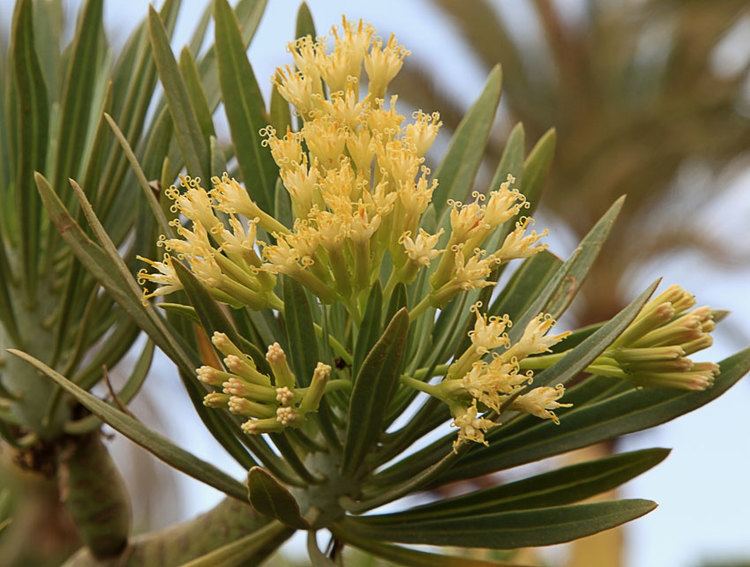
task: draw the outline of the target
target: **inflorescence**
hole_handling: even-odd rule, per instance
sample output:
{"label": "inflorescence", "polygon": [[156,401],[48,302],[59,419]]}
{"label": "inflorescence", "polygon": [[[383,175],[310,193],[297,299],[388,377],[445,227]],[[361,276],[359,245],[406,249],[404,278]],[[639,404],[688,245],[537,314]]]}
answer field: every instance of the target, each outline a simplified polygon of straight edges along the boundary
{"label": "inflorescence", "polygon": [[[382,278],[386,297],[399,283],[410,285],[422,275],[428,279],[409,314],[412,321],[448,304],[458,293],[493,285],[490,276],[501,263],[534,255],[547,247],[539,241],[547,232],[529,230],[534,220],[521,214],[528,204],[511,177],[485,195],[475,191],[469,203],[451,202],[447,230],[426,231],[422,222],[438,183],[424,161],[441,128],[439,113],[415,112],[409,122],[397,110],[397,96],[386,97],[387,89],[409,53],[392,37],[384,43],[370,25],[343,20],[341,29],[332,29],[332,47],[327,38],[303,37],[288,45],[295,64],[278,69],[273,79],[278,92],[295,108],[298,128],[281,133],[269,126],[261,130],[290,199],[294,223],[288,227],[258,206],[247,189],[226,174],[212,178],[210,191],[197,178],[181,177],[182,190],[171,186],[166,195],[173,200],[175,238],[162,237],[158,243],[167,250],[161,262],[144,259],[155,271],[139,271],[140,282],[158,284],[143,299],[166,295],[183,288],[172,262],[183,262],[215,299],[236,308],[283,310],[283,303],[274,291],[279,275],[296,280],[323,304],[342,303],[355,324],[361,323],[363,302],[374,282]],[[407,376],[401,382],[428,393],[447,403],[459,432],[457,444],[467,440],[484,443],[486,430],[496,425],[499,413],[508,410],[559,421],[553,410],[570,405],[558,402],[564,393],[563,385],[528,388],[535,371],[555,364],[566,353],[546,354],[568,334],[546,335],[555,322],[543,313],[528,323],[520,339],[512,345],[505,330],[512,324],[508,316],[486,316],[475,303],[476,323],[470,334],[471,346],[447,367],[438,385]],[[714,363],[693,363],[687,356],[711,344],[712,312],[707,307],[687,311],[695,302],[688,293],[675,285],[647,305],[623,335],[586,370],[592,373],[631,379],[636,385],[702,389],[709,386],[718,370]],[[222,334],[213,335],[213,345],[225,356],[222,367],[204,366],[197,370],[200,380],[216,389],[207,395],[204,403],[248,418],[242,428],[248,433],[264,433],[302,425],[327,391],[349,380],[330,380],[331,366],[319,363],[308,388],[300,388],[278,343],[270,346],[266,357],[273,375],[260,373],[252,360]],[[499,228],[512,222],[496,250],[483,249]]]}

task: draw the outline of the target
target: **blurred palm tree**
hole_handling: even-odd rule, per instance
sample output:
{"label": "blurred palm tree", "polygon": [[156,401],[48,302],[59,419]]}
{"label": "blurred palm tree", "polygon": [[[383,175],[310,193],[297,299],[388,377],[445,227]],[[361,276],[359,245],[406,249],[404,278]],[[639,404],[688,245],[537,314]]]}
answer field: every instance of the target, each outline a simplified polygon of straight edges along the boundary
{"label": "blurred palm tree", "polygon": [[[504,99],[513,121],[523,122],[529,140],[537,139],[550,127],[557,128],[558,148],[545,197],[546,209],[572,229],[578,239],[619,195],[628,194],[628,202],[607,245],[606,262],[599,263],[590,274],[577,315],[579,324],[598,322],[614,315],[625,305],[631,279],[644,264],[683,252],[700,252],[712,261],[730,264],[737,260],[710,230],[697,226],[697,214],[729,186],[733,173],[740,171],[736,159],[750,149],[750,108],[748,74],[750,57],[731,69],[721,65],[720,47],[750,14],[747,0],[583,0],[562,10],[554,0],[529,0],[523,3],[482,0],[432,0],[446,16],[486,70],[501,62],[504,76]],[[399,75],[398,91],[405,94],[413,107],[440,108],[446,131],[454,131],[465,108],[440,85],[429,83],[430,74],[413,63]],[[529,8],[539,29],[514,28],[503,14]],[[494,164],[499,158],[507,123],[496,130],[486,158]],[[678,175],[688,167],[697,168],[701,175]]]}

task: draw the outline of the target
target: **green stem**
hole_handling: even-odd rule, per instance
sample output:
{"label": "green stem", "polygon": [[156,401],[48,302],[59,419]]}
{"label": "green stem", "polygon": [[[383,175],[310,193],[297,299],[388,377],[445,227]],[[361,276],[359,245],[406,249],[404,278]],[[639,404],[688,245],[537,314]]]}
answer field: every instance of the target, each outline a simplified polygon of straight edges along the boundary
{"label": "green stem", "polygon": [[445,398],[443,389],[438,385],[432,385],[408,376],[401,376],[401,382],[405,385],[426,393],[441,400]]}
{"label": "green stem", "polygon": [[259,546],[247,560],[246,564],[258,565],[292,534],[292,530],[278,524],[255,512],[249,504],[227,497],[211,510],[193,519],[161,531],[148,534],[133,539],[128,547],[116,558],[100,562],[92,557],[88,549],[82,550],[66,562],[65,567],[138,567],[146,565],[181,565],[221,549],[228,544],[242,542],[242,546]]}
{"label": "green stem", "polygon": [[[439,376],[443,375],[447,372],[451,365],[452,364],[441,364],[435,366],[431,372],[432,376],[428,377],[431,378],[433,376]],[[413,374],[413,378],[420,379],[428,378],[427,375],[430,369],[426,367],[424,367],[416,370]]]}
{"label": "green stem", "polygon": [[58,456],[58,478],[61,496],[75,523],[82,540],[95,558],[102,559],[118,556],[127,545],[131,524],[130,502],[122,479],[100,437],[101,432],[97,431],[72,439],[68,445],[60,450]]}

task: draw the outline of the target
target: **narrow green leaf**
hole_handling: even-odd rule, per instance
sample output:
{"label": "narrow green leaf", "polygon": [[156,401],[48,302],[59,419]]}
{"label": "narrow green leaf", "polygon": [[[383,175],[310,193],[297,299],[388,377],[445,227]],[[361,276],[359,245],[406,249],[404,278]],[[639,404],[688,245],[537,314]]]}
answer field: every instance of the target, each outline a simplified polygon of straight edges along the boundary
{"label": "narrow green leaf", "polygon": [[380,524],[381,518],[376,515],[345,520],[340,525],[358,536],[401,543],[500,549],[509,549],[557,544],[594,534],[640,517],[654,509],[657,505],[650,501],[633,499],[572,506],[552,507],[530,510],[493,513],[470,517],[440,518],[409,522],[392,521]]}
{"label": "narrow green leaf", "polygon": [[250,187],[251,195],[264,211],[273,211],[273,197],[278,170],[269,150],[263,146],[260,130],[266,126],[265,105],[255,76],[245,51],[237,18],[226,0],[214,0],[215,35],[220,84],[235,151],[244,180]]}
{"label": "narrow green leaf", "polygon": [[624,202],[624,197],[620,197],[609,209],[583,239],[567,261],[560,267],[531,305],[518,320],[514,321],[514,325],[509,334],[512,341],[517,340],[530,320],[542,312],[549,313],[552,317],[557,318],[562,314],[576,295],[608,236]]}
{"label": "narrow green leaf", "polygon": [[[267,4],[267,0],[240,0],[237,4],[234,11],[239,22],[243,45],[246,51],[258,28]],[[199,69],[209,106],[213,112],[221,101],[221,91],[219,82],[215,44],[211,45],[205,55],[199,62]],[[209,3],[207,9],[210,15],[213,10],[213,3]]]}
{"label": "narrow green leaf", "polygon": [[525,131],[522,124],[518,123],[511,131],[507,139],[503,152],[489,187],[494,190],[506,181],[508,175],[512,175],[516,179],[515,186],[519,188],[524,188],[523,182],[525,147]]}
{"label": "narrow green leaf", "polygon": [[100,58],[104,39],[102,23],[103,11],[103,0],[88,0],[85,4],[80,17],[69,55],[70,59],[64,83],[61,105],[57,154],[55,174],[52,179],[54,187],[63,187],[68,178],[78,178],[92,114],[91,110],[94,105],[99,69],[98,62]]}
{"label": "narrow green leaf", "polygon": [[558,257],[548,251],[544,251],[522,261],[523,262],[497,297],[488,308],[488,312],[493,315],[508,314],[512,321],[516,321],[530,306],[542,291],[552,276],[559,270],[563,263]]}
{"label": "narrow green leaf", "polygon": [[227,171],[227,160],[216,137],[211,135],[209,139],[210,153],[210,167],[212,176],[220,176]]}
{"label": "narrow green leaf", "polygon": [[176,139],[190,175],[204,179],[208,178],[209,159],[208,142],[202,131],[191,103],[187,88],[183,80],[171,49],[168,37],[163,23],[159,15],[154,8],[150,5],[148,23],[150,41],[155,64],[162,83],[175,130]]}
{"label": "narrow green leaf", "polygon": [[205,139],[207,140],[216,135],[214,128],[211,111],[200,81],[199,72],[194,57],[186,46],[180,53],[179,68],[184,81],[191,104],[202,133]]}
{"label": "narrow green leaf", "polygon": [[72,383],[66,378],[33,357],[17,350],[10,350],[11,354],[19,357],[53,380],[75,398],[90,411],[121,433],[172,467],[237,499],[245,500],[245,491],[243,485],[209,463],[176,446],[170,441],[147,427],[132,417],[118,410]]}
{"label": "narrow green leaf", "polygon": [[309,385],[311,379],[317,363],[320,361],[311,308],[305,291],[296,281],[286,276],[283,280],[284,319],[287,342],[287,349],[298,383],[304,386]]}
{"label": "narrow green leaf", "polygon": [[625,308],[577,346],[572,349],[557,363],[534,376],[534,386],[542,386],[554,383],[560,383],[564,384],[581,372],[590,364],[609,346],[620,336],[636,317],[653,293],[661,280],[656,280],[648,288]]}
{"label": "narrow green leaf", "polygon": [[309,525],[302,517],[297,502],[285,486],[266,470],[260,467],[254,467],[249,470],[247,481],[248,496],[251,504],[257,512],[276,519],[289,526],[298,529],[308,529]]}
{"label": "narrow green leaf", "polygon": [[[403,307],[394,316],[381,337],[367,355],[357,376],[352,392],[349,405],[347,435],[344,447],[342,469],[345,474],[353,474],[359,469],[367,455],[371,453],[376,441],[382,433],[382,427],[385,416],[382,408],[388,407],[398,384],[409,324],[408,311]],[[378,404],[372,403],[377,398]]]}
{"label": "narrow green leaf", "polygon": [[491,130],[501,94],[502,75],[500,67],[496,66],[489,75],[483,92],[465,116],[456,130],[447,153],[434,175],[441,182],[433,194],[433,202],[439,214],[444,210],[449,198],[461,201],[471,192],[474,179],[484,156],[484,149]]}
{"label": "narrow green leaf", "polygon": [[556,130],[550,129],[541,137],[530,153],[523,166],[523,175],[521,185],[521,191],[525,195],[527,200],[531,205],[526,214],[531,214],[536,208],[540,200],[544,187],[544,182],[552,162],[554,155],[556,143]]}
{"label": "narrow green leaf", "polygon": [[290,108],[289,104],[279,93],[275,83],[272,87],[270,103],[270,122],[279,135],[283,135],[292,125]]}
{"label": "narrow green leaf", "polygon": [[27,295],[33,298],[36,288],[41,229],[39,196],[34,189],[34,171],[44,171],[48,140],[49,112],[47,91],[34,45],[33,8],[31,0],[18,0],[15,9],[10,49],[15,87],[17,146],[15,181],[16,200],[18,204],[18,222],[23,228],[24,236],[21,240],[22,263]]}
{"label": "narrow green leaf", "polygon": [[139,185],[144,195],[154,217],[165,235],[173,235],[173,230],[162,208],[149,184],[144,172],[141,168],[140,164],[125,136],[122,132],[117,124],[112,117],[105,113],[104,116],[111,129],[120,145],[132,168]]}
{"label": "narrow green leaf", "polygon": [[387,310],[384,314],[383,324],[392,320],[396,313],[400,310],[408,307],[407,291],[405,285],[402,283],[398,283],[394,288],[389,301]]}
{"label": "narrow green leaf", "polygon": [[82,191],[76,193],[80,204],[90,221],[95,221],[97,234],[104,238],[108,247],[108,252],[89,238],[69,213],[47,181],[42,175],[35,175],[37,186],[50,219],[78,259],[121,307],[183,371],[192,372],[196,364],[166,328],[162,319],[158,317],[151,306],[143,305],[139,288],[101,226]]}
{"label": "narrow green leaf", "polygon": [[137,395],[145,381],[152,364],[155,348],[153,341],[147,341],[146,345],[134,367],[128,379],[118,394],[119,400],[123,403],[128,403]]}
{"label": "narrow green leaf", "polygon": [[668,456],[670,449],[656,448],[625,453],[569,466],[509,483],[482,490],[478,490],[465,495],[419,506],[406,511],[381,516],[378,522],[387,523],[392,520],[410,522],[448,517],[459,518],[515,510],[522,510],[564,505],[579,502],[617,487],[657,465]]}
{"label": "narrow green leaf", "polygon": [[357,340],[354,348],[353,357],[352,374],[356,376],[366,355],[374,344],[380,335],[382,330],[380,319],[382,315],[382,289],[379,281],[376,281],[372,287],[368,297],[362,323],[357,336]]}
{"label": "narrow green leaf", "polygon": [[314,39],[316,36],[316,31],[312,14],[307,3],[303,1],[300,5],[297,14],[295,30],[295,37],[298,38],[309,36]]}
{"label": "narrow green leaf", "polygon": [[367,537],[357,536],[348,531],[342,530],[333,531],[339,539],[373,555],[407,567],[524,567],[517,564],[509,564],[492,561],[432,553],[394,545]]}
{"label": "narrow green leaf", "polygon": [[274,203],[274,217],[285,226],[293,226],[294,221],[293,216],[290,196],[287,190],[284,186],[280,178],[277,178],[275,186]]}

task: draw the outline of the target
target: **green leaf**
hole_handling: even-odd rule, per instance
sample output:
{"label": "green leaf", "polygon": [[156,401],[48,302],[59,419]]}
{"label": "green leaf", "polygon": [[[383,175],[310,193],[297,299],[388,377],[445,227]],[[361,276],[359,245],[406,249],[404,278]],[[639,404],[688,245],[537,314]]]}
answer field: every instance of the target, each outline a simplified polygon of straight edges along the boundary
{"label": "green leaf", "polygon": [[390,521],[386,523],[377,515],[344,520],[340,525],[358,536],[401,543],[498,549],[509,549],[557,544],[594,534],[640,517],[654,509],[657,505],[651,501],[634,499],[572,506],[552,507],[530,510],[493,513],[469,517],[429,519],[411,522]]}
{"label": "green leaf", "polygon": [[289,104],[279,93],[275,83],[272,87],[270,105],[270,122],[279,135],[283,135],[292,125],[290,108]]}
{"label": "green leaf", "polygon": [[396,313],[400,310],[408,307],[408,303],[406,286],[400,282],[394,288],[390,298],[387,311],[384,314],[383,324],[392,320]]}
{"label": "green leaf", "polygon": [[207,140],[203,135],[186,87],[171,49],[168,37],[163,23],[159,15],[154,8],[150,5],[148,23],[149,35],[154,61],[163,86],[168,106],[174,126],[177,142],[190,175],[207,180],[210,159]]}
{"label": "green leaf", "polygon": [[500,160],[490,185],[490,190],[496,190],[500,185],[506,181],[508,175],[512,175],[516,179],[515,186],[520,188],[524,187],[523,180],[525,148],[525,132],[522,124],[518,123],[512,130],[508,137]]}
{"label": "green leaf", "polygon": [[492,315],[508,314],[512,321],[516,321],[530,306],[546,286],[551,277],[559,270],[563,263],[558,257],[547,251],[543,251],[523,261],[510,280],[489,307],[488,313]]}
{"label": "green leaf", "polygon": [[508,334],[512,342],[519,339],[529,321],[541,313],[548,313],[554,318],[559,318],[576,295],[608,236],[624,202],[624,197],[620,197],[609,209],[583,239],[567,261],[557,271],[531,305],[518,320],[513,321],[514,325]]}
{"label": "green leaf", "polygon": [[176,446],[170,441],[147,427],[132,417],[118,410],[72,383],[66,378],[32,356],[17,350],[8,350],[14,355],[24,360],[53,380],[75,398],[90,411],[118,431],[172,467],[237,499],[245,500],[245,491],[243,485],[209,463]]}
{"label": "green leaf", "polygon": [[671,450],[656,448],[625,453],[587,462],[576,464],[513,482],[420,506],[402,512],[381,516],[379,522],[394,520],[401,522],[410,522],[448,517],[459,518],[506,511],[531,509],[570,504],[584,500],[617,487],[657,465],[667,457]]}
{"label": "green leaf", "polygon": [[[234,11],[240,24],[243,47],[247,49],[256,33],[267,4],[267,0],[239,0]],[[217,65],[215,45],[211,45],[203,58],[199,61],[199,68],[210,109],[215,109],[221,101],[221,96]],[[210,2],[207,7],[210,16],[214,6]]]}
{"label": "green leaf", "polygon": [[526,214],[531,214],[536,208],[540,200],[544,187],[544,182],[552,162],[554,155],[556,143],[556,131],[550,128],[539,140],[524,163],[521,190],[531,205]]}
{"label": "green leaf", "polygon": [[316,31],[312,14],[307,3],[303,1],[300,5],[297,14],[295,30],[295,37],[298,38],[309,36],[314,39],[316,38]]}
{"label": "green leaf", "polygon": [[293,216],[290,196],[287,190],[284,186],[280,178],[277,178],[275,186],[274,205],[274,217],[285,226],[293,226]]}
{"label": "green leaf", "polygon": [[61,104],[57,156],[53,186],[62,187],[68,178],[77,178],[79,173],[92,114],[91,110],[94,105],[101,53],[104,39],[102,26],[103,8],[103,0],[88,0],[83,7],[71,48],[70,61],[65,79]]}
{"label": "green leaf", "polygon": [[186,46],[181,52],[179,62],[179,68],[183,77],[192,108],[204,137],[207,140],[216,135],[214,128],[211,111],[200,81],[199,72],[195,61],[189,49]]}
{"label": "green leaf", "polygon": [[380,319],[382,315],[382,289],[379,281],[376,281],[373,285],[368,296],[367,303],[364,313],[361,327],[359,329],[353,355],[352,374],[356,376],[366,355],[381,334],[382,328],[380,323]]}
{"label": "green leaf", "polygon": [[496,66],[489,75],[483,92],[459,124],[452,139],[448,152],[435,173],[435,177],[441,181],[433,196],[433,202],[439,214],[446,206],[446,201],[450,198],[461,201],[471,192],[473,182],[484,155],[484,149],[491,130],[501,94],[502,75],[500,67]]}
{"label": "green leaf", "polygon": [[140,291],[113,244],[108,238],[81,190],[76,192],[80,204],[90,222],[94,222],[97,235],[105,240],[107,250],[90,239],[67,210],[47,181],[42,175],[38,174],[34,178],[50,219],[79,260],[141,329],[147,333],[161,350],[165,352],[183,371],[192,372],[196,364],[166,328],[162,319],[157,316],[152,307],[143,305]]}
{"label": "green leaf", "polygon": [[174,232],[168,220],[164,211],[153,192],[149,184],[145,174],[127,139],[115,121],[109,114],[105,113],[104,117],[110,127],[122,149],[125,156],[130,164],[136,179],[149,207],[161,230],[167,235],[172,236]]}
{"label": "green leaf", "polygon": [[247,481],[248,495],[251,504],[256,511],[260,513],[278,520],[291,527],[299,529],[308,529],[309,525],[302,517],[297,502],[285,486],[266,470],[260,467],[254,467],[249,470]]}
{"label": "green leaf", "polygon": [[514,428],[513,432],[505,432],[506,427],[499,427],[489,433],[490,446],[472,451],[441,478],[441,482],[474,477],[531,462],[658,425],[694,410],[717,398],[725,392],[750,370],[750,347],[721,362],[721,373],[711,388],[701,392],[688,392],[677,390],[644,388],[628,390],[594,403],[577,404],[572,408],[560,411],[560,425],[526,416],[510,424]]}
{"label": "green leaf", "polygon": [[339,539],[371,554],[403,566],[412,567],[523,567],[516,564],[510,564],[471,558],[437,554],[393,545],[367,537],[359,537],[347,531],[338,531],[334,532]]}
{"label": "green leaf", "polygon": [[305,291],[296,281],[289,277],[284,277],[283,282],[284,319],[287,342],[287,349],[298,383],[303,386],[309,385],[311,379],[317,363],[320,361],[311,308]]}
{"label": "green leaf", "polygon": [[34,45],[32,0],[18,0],[15,9],[10,49],[15,87],[17,146],[15,181],[16,200],[18,204],[18,223],[23,229],[24,236],[21,240],[22,261],[26,291],[29,297],[34,297],[38,277],[37,269],[40,246],[40,207],[38,194],[34,189],[34,171],[44,171],[47,148],[49,112],[47,91]]}
{"label": "green leaf", "polygon": [[[372,451],[376,441],[382,433],[382,427],[385,416],[382,408],[387,408],[398,384],[409,325],[408,311],[402,307],[394,316],[381,337],[367,355],[357,376],[352,392],[349,405],[347,436],[345,441],[342,468],[344,474],[353,474],[359,469],[365,459]],[[377,399],[378,403],[372,403]]]}
{"label": "green leaf", "polygon": [[273,197],[278,170],[269,150],[263,146],[260,130],[266,126],[265,107],[259,86],[245,51],[237,18],[226,0],[214,0],[215,44],[218,63],[220,84],[235,151],[244,180],[250,188],[251,195],[264,211],[273,211]]}

